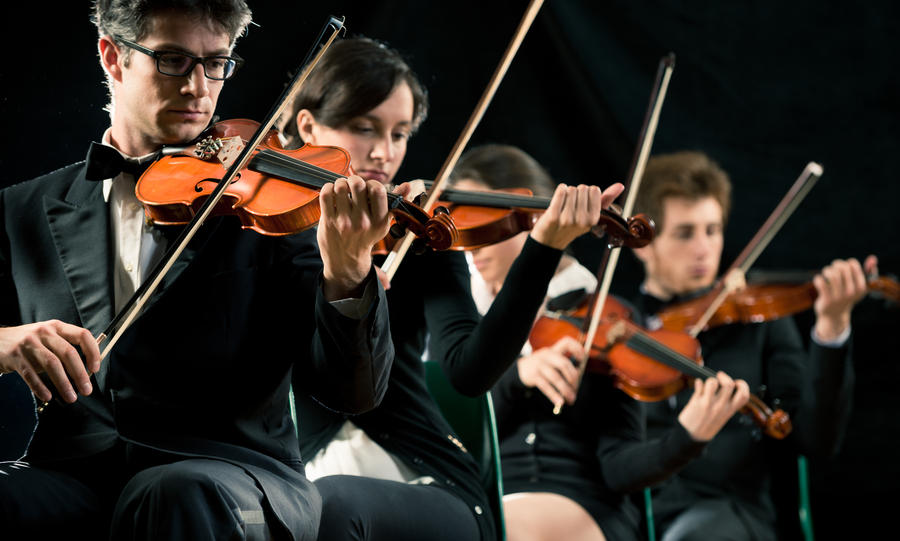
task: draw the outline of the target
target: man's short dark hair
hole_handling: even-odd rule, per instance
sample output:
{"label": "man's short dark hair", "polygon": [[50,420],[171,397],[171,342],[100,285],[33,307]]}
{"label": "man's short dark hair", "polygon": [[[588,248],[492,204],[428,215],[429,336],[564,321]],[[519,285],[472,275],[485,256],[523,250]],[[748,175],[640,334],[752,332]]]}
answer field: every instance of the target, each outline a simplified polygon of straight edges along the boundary
{"label": "man's short dark hair", "polygon": [[149,31],[152,18],[159,13],[167,11],[176,11],[216,23],[229,35],[231,47],[245,30],[252,18],[252,13],[244,0],[95,0],[92,19],[98,30],[100,36],[114,36],[137,41],[146,36]]}
{"label": "man's short dark hair", "polygon": [[728,175],[719,165],[703,152],[695,151],[680,151],[667,154],[661,154],[651,157],[646,166],[636,200],[634,212],[647,214],[655,221],[659,234],[664,223],[664,200],[671,198],[679,198],[695,201],[711,196],[721,205],[723,216],[723,225],[727,220],[730,211],[731,197],[731,183]]}

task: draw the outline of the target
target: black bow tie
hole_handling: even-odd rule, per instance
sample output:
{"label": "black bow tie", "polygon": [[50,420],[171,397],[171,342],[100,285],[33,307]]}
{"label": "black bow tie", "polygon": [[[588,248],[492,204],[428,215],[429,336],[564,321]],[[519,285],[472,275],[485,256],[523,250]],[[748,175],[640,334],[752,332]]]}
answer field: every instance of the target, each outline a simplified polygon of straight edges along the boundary
{"label": "black bow tie", "polygon": [[122,154],[112,147],[94,142],[92,142],[86,160],[86,168],[85,179],[93,181],[99,181],[109,178],[113,178],[122,172],[131,174],[137,180],[155,159],[155,155],[146,158],[140,162],[126,159]]}

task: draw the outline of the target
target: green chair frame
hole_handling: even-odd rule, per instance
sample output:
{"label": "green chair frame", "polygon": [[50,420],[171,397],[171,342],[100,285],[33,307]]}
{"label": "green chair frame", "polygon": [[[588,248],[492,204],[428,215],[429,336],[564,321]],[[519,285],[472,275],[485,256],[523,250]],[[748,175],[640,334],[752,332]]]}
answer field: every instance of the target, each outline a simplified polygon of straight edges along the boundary
{"label": "green chair frame", "polygon": [[424,361],[426,381],[430,393],[444,416],[462,443],[475,460],[479,467],[482,485],[488,495],[492,511],[497,523],[498,539],[505,540],[506,536],[502,503],[503,490],[498,436],[492,399],[489,392],[476,398],[466,396],[456,391],[446,377],[440,364],[435,361]]}
{"label": "green chair frame", "polygon": [[[797,461],[798,487],[798,517],[801,531],[804,541],[814,541],[814,533],[813,524],[810,506],[808,474],[808,466],[806,457],[798,454]],[[647,528],[647,537],[648,541],[656,541],[655,525],[653,520],[652,497],[651,488],[645,488],[643,492],[644,500],[644,510]]]}

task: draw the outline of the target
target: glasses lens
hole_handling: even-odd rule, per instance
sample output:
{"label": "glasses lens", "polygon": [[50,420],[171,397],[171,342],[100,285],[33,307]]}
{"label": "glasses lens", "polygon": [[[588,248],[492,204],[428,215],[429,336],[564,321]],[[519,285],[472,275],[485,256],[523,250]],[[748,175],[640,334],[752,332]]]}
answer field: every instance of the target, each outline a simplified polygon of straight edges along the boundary
{"label": "glasses lens", "polygon": [[162,53],[157,58],[157,64],[160,72],[167,75],[178,76],[186,75],[193,68],[193,59],[185,55],[174,53]]}
{"label": "glasses lens", "polygon": [[204,65],[206,76],[212,79],[227,79],[234,72],[235,62],[232,58],[226,57],[213,57],[205,59]]}

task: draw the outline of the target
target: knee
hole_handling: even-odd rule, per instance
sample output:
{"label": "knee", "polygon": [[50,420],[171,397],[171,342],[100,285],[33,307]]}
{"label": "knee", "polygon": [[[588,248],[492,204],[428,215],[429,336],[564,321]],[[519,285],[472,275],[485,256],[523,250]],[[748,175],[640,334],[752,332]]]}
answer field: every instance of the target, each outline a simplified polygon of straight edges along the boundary
{"label": "knee", "polygon": [[319,527],[319,538],[333,540],[358,540],[367,538],[367,522],[365,512],[368,507],[363,500],[366,496],[365,492],[353,487],[353,483],[345,482],[342,476],[326,476],[316,480],[315,485],[318,490],[322,500],[322,512]]}
{"label": "knee", "polygon": [[197,501],[197,498],[208,499],[207,493],[216,491],[219,483],[215,477],[205,472],[177,463],[159,466],[143,470],[133,477],[126,486],[123,494],[135,493],[140,495],[144,503],[165,502],[167,506],[173,505],[178,506],[186,502]]}
{"label": "knee", "polygon": [[670,525],[666,527],[661,537],[661,541],[749,541],[753,538],[744,526],[742,521],[737,515],[728,512],[727,506],[715,511],[704,509],[700,513],[696,509],[684,512],[673,521]]}
{"label": "knee", "polygon": [[140,472],[131,479],[121,493],[113,514],[113,538],[142,539],[166,538],[173,532],[213,532],[228,535],[245,530],[244,521],[238,506],[225,486],[209,472],[186,465],[176,463],[150,468]]}

